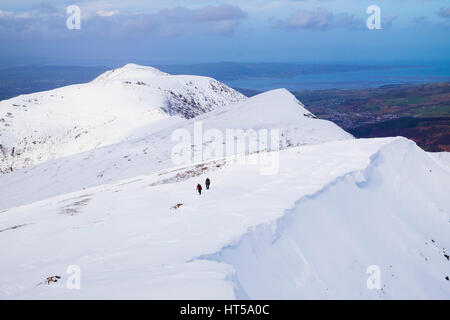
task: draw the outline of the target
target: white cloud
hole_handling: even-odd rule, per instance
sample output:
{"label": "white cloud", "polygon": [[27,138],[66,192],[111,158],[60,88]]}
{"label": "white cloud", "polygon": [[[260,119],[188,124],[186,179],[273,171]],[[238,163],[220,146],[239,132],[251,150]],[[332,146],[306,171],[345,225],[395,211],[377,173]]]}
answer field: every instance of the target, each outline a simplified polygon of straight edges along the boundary
{"label": "white cloud", "polygon": [[325,8],[320,7],[315,10],[305,10],[301,9],[296,11],[284,20],[278,19],[274,19],[268,20],[272,27],[276,28],[297,30],[326,30],[332,28],[361,29],[364,25],[363,20],[347,13],[334,14]]}
{"label": "white cloud", "polygon": [[106,11],[100,10],[96,12],[98,16],[105,17],[110,17],[115,15],[119,15],[120,13],[120,11],[118,10]]}
{"label": "white cloud", "polygon": [[89,36],[93,37],[104,36],[117,37],[141,34],[164,37],[173,36],[220,35],[231,34],[247,15],[240,7],[231,5],[208,5],[196,8],[178,7],[161,10],[155,13],[130,13],[119,11],[118,9],[102,10],[86,14],[81,6],[82,22],[82,29],[76,33],[67,30],[65,22],[68,16],[65,11],[49,5],[36,6],[31,12],[16,13],[9,11],[0,11],[0,38],[31,38],[43,36],[49,39],[54,38],[78,36]]}
{"label": "white cloud", "polygon": [[14,13],[10,11],[4,11],[0,10],[0,18],[11,17],[15,16],[14,15]]}

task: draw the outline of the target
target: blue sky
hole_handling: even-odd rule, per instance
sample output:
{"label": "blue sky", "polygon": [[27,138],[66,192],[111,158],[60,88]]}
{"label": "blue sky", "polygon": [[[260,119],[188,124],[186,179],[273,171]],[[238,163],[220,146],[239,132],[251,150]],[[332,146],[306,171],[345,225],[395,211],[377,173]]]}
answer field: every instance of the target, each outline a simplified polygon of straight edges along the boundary
{"label": "blue sky", "polygon": [[[262,62],[266,61],[283,62],[381,62],[441,61],[450,58],[450,2],[446,0],[227,0],[222,1],[208,0],[98,0],[60,1],[1,0],[0,5],[0,59],[3,64],[20,61],[41,61],[54,64],[119,64],[130,61],[158,64],[165,63],[187,63],[225,61]],[[81,10],[81,30],[68,30],[66,26],[66,8],[70,5],[78,5]],[[368,16],[366,10],[369,5],[377,5],[381,8],[382,30],[367,30],[366,23]]]}

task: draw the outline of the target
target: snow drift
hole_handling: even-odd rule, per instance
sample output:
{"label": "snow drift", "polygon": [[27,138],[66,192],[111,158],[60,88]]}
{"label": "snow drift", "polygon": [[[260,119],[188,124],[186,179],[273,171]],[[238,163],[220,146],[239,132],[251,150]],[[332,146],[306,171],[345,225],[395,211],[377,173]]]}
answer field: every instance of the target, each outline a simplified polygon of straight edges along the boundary
{"label": "snow drift", "polygon": [[[280,152],[280,171],[276,175],[262,176],[254,166],[238,165],[227,160],[215,160],[191,167],[176,168],[99,186],[5,210],[0,215],[0,250],[2,263],[0,267],[0,294],[2,298],[150,298],[155,299],[310,298],[429,298],[448,299],[450,295],[448,280],[448,259],[450,210],[446,191],[450,186],[449,173],[411,141],[401,138],[351,140],[288,148]],[[66,271],[69,265],[79,266],[82,271],[81,290],[68,290],[65,284],[69,277]],[[381,271],[381,290],[369,290],[366,285],[369,265],[378,265]],[[195,195],[195,185],[209,176],[213,187],[200,197]],[[47,277],[56,275],[62,277],[57,284],[41,284]]]}
{"label": "snow drift", "polygon": [[[354,171],[339,177],[316,192],[298,199],[292,209],[286,210],[285,214],[274,222],[252,228],[235,244],[226,247],[214,255],[205,258],[226,263],[233,266],[236,292],[236,296],[258,299],[450,299],[448,249],[450,244],[449,228],[450,220],[448,196],[447,191],[450,187],[449,175],[412,142],[405,139],[399,139],[383,147],[371,156],[369,165],[363,170]],[[376,265],[380,269],[381,287],[377,290],[367,290],[367,268]]]}

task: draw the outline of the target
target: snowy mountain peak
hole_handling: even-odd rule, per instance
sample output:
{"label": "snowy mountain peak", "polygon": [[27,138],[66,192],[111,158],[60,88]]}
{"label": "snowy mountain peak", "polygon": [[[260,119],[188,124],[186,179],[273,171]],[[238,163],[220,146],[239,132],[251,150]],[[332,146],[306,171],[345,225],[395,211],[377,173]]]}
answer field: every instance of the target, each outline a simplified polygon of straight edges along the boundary
{"label": "snowy mountain peak", "polygon": [[[307,110],[301,102],[290,92],[284,88],[279,89],[271,90],[255,96],[249,99],[249,102],[253,104],[262,106],[267,106],[274,109],[279,114],[289,110],[293,112],[293,116],[297,117],[301,115],[311,118],[316,118],[311,112]],[[283,113],[283,118],[285,115]]]}
{"label": "snowy mountain peak", "polygon": [[201,120],[208,123],[204,127],[217,128],[240,128],[260,130],[261,129],[279,129],[281,137],[281,148],[309,144],[316,144],[330,141],[352,139],[354,137],[332,122],[327,120],[317,119],[312,113],[305,109],[302,103],[297,100],[295,96],[285,89],[276,89],[257,95],[235,104],[230,105],[226,108],[209,112],[195,118],[194,120]]}
{"label": "snowy mountain peak", "polygon": [[47,161],[123,141],[138,128],[154,124],[161,120],[171,118],[192,118],[199,115],[247,99],[241,94],[213,78],[184,75],[170,75],[151,67],[128,64],[123,67],[106,72],[89,83],[73,85],[48,91],[24,95],[0,102],[0,173],[5,173]]}
{"label": "snowy mountain peak", "polygon": [[143,81],[157,77],[169,76],[169,74],[161,71],[153,67],[147,66],[143,66],[131,63],[129,63],[122,67],[107,71],[96,78],[91,82],[99,82],[122,81],[139,80]]}

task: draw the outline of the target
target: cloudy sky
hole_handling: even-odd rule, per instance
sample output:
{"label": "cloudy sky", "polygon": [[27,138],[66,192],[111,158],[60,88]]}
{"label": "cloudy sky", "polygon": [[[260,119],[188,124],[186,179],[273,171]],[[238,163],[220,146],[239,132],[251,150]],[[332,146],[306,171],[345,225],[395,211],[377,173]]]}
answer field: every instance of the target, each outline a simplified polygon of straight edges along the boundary
{"label": "cloudy sky", "polygon": [[[402,62],[432,60],[448,60],[450,56],[450,1],[446,0],[216,0],[48,0],[41,1],[20,0],[0,0],[0,57],[3,63],[10,61],[45,61],[49,63],[106,64],[118,64],[129,61],[155,63],[181,63],[223,61],[324,62]],[[369,16],[366,12],[369,5],[378,5],[381,10],[381,30],[369,30],[365,23]],[[69,5],[77,5],[81,11],[81,29],[69,30],[65,24],[69,16],[66,11]]]}

